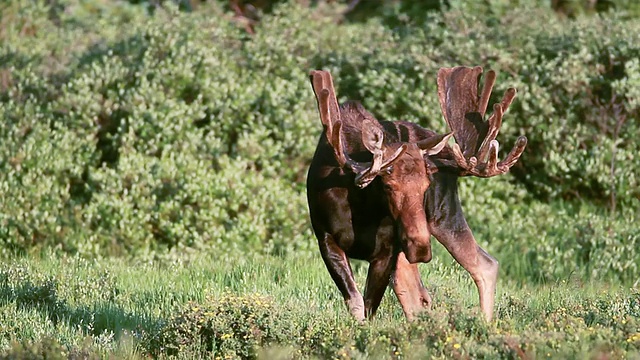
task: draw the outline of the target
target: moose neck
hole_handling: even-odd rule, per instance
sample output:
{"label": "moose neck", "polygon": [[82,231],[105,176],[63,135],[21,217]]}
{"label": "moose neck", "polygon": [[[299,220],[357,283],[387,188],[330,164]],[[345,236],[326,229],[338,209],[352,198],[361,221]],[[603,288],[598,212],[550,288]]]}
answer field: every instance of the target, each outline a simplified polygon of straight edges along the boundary
{"label": "moose neck", "polygon": [[468,226],[464,216],[458,194],[458,176],[455,172],[441,171],[431,175],[431,184],[427,190],[424,202],[428,223],[433,224],[436,226],[441,226],[443,221],[447,221],[447,227],[450,231],[457,232],[466,230]]}

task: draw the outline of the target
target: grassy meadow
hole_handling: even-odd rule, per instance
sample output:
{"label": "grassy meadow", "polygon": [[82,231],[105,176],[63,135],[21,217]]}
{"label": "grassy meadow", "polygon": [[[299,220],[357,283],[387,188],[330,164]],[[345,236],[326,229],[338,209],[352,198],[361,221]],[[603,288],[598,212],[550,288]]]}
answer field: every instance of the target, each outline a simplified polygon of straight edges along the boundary
{"label": "grassy meadow", "polygon": [[[94,261],[74,257],[27,259],[5,262],[0,269],[0,347],[5,348],[4,358],[145,358],[149,356],[187,358],[409,358],[638,358],[640,354],[640,294],[638,290],[597,280],[586,282],[573,276],[547,284],[530,284],[501,279],[497,293],[496,320],[488,325],[479,314],[476,291],[470,277],[441,249],[431,264],[421,266],[423,277],[434,299],[433,310],[414,322],[407,322],[393,293],[389,289],[375,320],[360,325],[348,317],[338,292],[319,258],[261,258],[250,256],[233,260],[198,256],[175,262],[132,262],[116,259]],[[363,284],[366,273],[365,263],[354,263],[358,283]]]}
{"label": "grassy meadow", "polygon": [[[273,1],[255,11],[228,1],[8,0],[0,3],[0,359],[170,358],[255,359],[341,358],[446,359],[640,359],[640,141],[640,9],[637,1],[577,0],[552,2],[545,0],[362,1],[351,10],[346,1]],[[476,288],[469,277],[435,241],[433,262],[419,266],[434,301],[433,310],[409,323],[389,290],[375,319],[362,325],[353,321],[321,260],[309,221],[305,189],[306,172],[322,129],[308,75],[311,68],[331,71],[340,101],[355,99],[379,119],[412,121],[439,132],[447,131],[437,99],[436,73],[440,67],[481,65],[498,73],[492,104],[511,86],[519,93],[503,119],[500,159],[521,134],[529,138],[526,151],[508,174],[489,179],[465,178],[459,181],[461,202],[478,243],[501,262],[494,322],[486,324],[479,314]],[[363,287],[368,264],[353,262],[358,282]]]}

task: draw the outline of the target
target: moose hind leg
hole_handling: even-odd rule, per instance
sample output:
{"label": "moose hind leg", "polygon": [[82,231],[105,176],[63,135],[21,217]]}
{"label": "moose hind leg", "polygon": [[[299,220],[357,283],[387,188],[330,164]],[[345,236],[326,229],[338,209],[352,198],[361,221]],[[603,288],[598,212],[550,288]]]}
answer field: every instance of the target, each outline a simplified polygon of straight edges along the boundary
{"label": "moose hind leg", "polygon": [[337,244],[330,234],[325,234],[319,243],[321,255],[330,274],[334,282],[339,289],[343,297],[345,303],[350,313],[357,321],[365,321],[365,308],[363,298],[357,288],[349,261],[345,253]]}
{"label": "moose hind leg", "polygon": [[392,281],[393,289],[402,307],[404,314],[408,320],[413,320],[415,316],[426,309],[430,308],[432,304],[432,300],[420,277],[417,264],[410,264],[403,251],[398,254],[397,262],[392,277]]}
{"label": "moose hind leg", "polygon": [[438,241],[442,243],[460,265],[469,272],[475,283],[478,289],[481,309],[488,321],[492,321],[499,265],[497,260],[490,255],[478,245],[470,229],[458,232],[440,231],[433,234]]}

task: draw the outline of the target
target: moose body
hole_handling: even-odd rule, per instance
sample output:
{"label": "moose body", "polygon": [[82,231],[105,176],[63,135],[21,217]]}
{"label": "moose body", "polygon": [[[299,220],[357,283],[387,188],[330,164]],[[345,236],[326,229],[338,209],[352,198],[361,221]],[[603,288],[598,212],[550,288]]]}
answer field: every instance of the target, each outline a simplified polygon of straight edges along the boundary
{"label": "moose body", "polygon": [[[359,321],[374,315],[390,281],[408,319],[431,305],[431,298],[419,275],[417,263],[431,261],[430,235],[434,236],[471,275],[478,288],[481,308],[487,319],[492,317],[499,263],[477,244],[463,214],[457,191],[457,177],[468,175],[487,177],[504,173],[515,163],[526,145],[526,139],[520,139],[505,161],[497,162],[497,143],[494,139],[504,111],[516,93],[510,89],[501,103],[494,107],[494,114],[487,123],[481,121],[495,77],[491,72],[480,99],[475,93],[481,68],[441,69],[438,79],[439,91],[442,109],[457,141],[464,140],[462,145],[444,146],[451,135],[439,135],[414,123],[378,121],[359,104],[352,101],[338,106],[330,74],[322,71],[312,71],[311,79],[324,129],[308,172],[307,193],[312,225],[319,244],[321,255],[351,314]],[[348,258],[365,260],[370,263],[363,298],[354,280]],[[473,125],[457,124],[461,115]],[[489,159],[479,164],[476,156],[482,154]]]}

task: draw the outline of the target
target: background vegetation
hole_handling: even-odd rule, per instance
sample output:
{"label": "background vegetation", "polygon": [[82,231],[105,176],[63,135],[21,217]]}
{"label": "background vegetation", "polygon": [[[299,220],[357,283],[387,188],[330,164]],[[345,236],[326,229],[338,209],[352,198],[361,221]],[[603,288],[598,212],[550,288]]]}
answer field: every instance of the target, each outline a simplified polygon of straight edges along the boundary
{"label": "background vegetation", "polygon": [[[461,183],[461,200],[478,241],[501,262],[501,275],[510,290],[530,282],[542,288],[574,278],[585,293],[562,301],[572,303],[570,314],[556,320],[584,321],[576,325],[580,345],[592,321],[577,305],[605,300],[602,311],[593,316],[630,316],[628,330],[617,331],[618,321],[604,324],[606,349],[635,352],[638,293],[620,289],[637,288],[640,276],[640,233],[637,224],[640,209],[640,10],[634,1],[382,2],[375,8],[352,2],[255,1],[255,8],[241,2],[57,0],[56,1],[12,1],[0,5],[0,253],[6,264],[0,277],[0,305],[10,310],[0,323],[4,344],[18,351],[67,349],[65,358],[114,349],[99,345],[101,336],[115,336],[104,343],[130,344],[133,357],[137,351],[166,356],[186,345],[247,358],[257,353],[239,353],[268,343],[304,350],[304,355],[334,356],[337,352],[319,353],[332,346],[321,340],[290,340],[309,327],[344,332],[340,339],[393,337],[396,318],[362,330],[341,319],[345,312],[332,285],[310,290],[303,280],[285,291],[321,299],[340,309],[329,313],[336,321],[326,326],[306,322],[300,308],[291,311],[284,300],[293,295],[273,295],[269,300],[245,294],[273,290],[266,280],[239,289],[233,287],[237,279],[224,280],[225,272],[272,272],[264,277],[279,281],[279,263],[312,264],[307,275],[329,280],[318,261],[305,200],[305,174],[321,129],[307,75],[310,68],[328,68],[333,73],[340,99],[358,99],[380,119],[407,119],[437,131],[446,131],[437,100],[435,74],[440,66],[481,65],[498,71],[495,101],[507,87],[515,86],[520,94],[508,112],[499,139],[506,148],[522,133],[529,137],[528,149],[510,174],[490,179],[464,179]],[[158,273],[189,270],[205,287],[232,287],[231,293],[214,292],[209,298],[200,287],[185,292],[174,285],[189,287],[189,281],[168,280],[155,288],[136,290],[142,284],[115,287],[111,296],[100,275],[89,270],[69,286],[65,267],[94,262],[100,268],[123,271],[115,278],[161,276]],[[231,322],[247,312],[262,319],[246,342],[234,333],[229,351],[219,333],[202,338],[208,345],[189,343],[201,320],[215,328],[238,327]],[[543,321],[541,307],[530,308],[526,289],[497,304],[531,312],[530,321]],[[414,328],[434,323],[406,324],[401,341],[436,344]],[[539,323],[520,323],[488,330],[481,325],[450,326],[451,330],[481,327],[490,339],[494,330],[514,333]],[[610,283],[616,300],[589,295],[584,283]],[[293,329],[256,303],[277,307],[276,314],[299,314]],[[157,264],[157,275],[146,275],[117,265]],[[518,348],[461,349],[472,355],[506,354]],[[451,300],[448,295],[439,298],[452,306],[475,304],[475,295]],[[135,304],[159,303],[147,309],[118,298],[156,294]],[[231,306],[230,319],[212,317],[231,305],[247,301],[249,308]],[[138,333],[122,343],[123,334],[143,330],[156,335],[152,342]],[[435,257],[455,269],[449,256],[437,245]],[[465,277],[444,273],[453,288]],[[582,354],[594,347],[575,346],[568,354]],[[195,301],[206,312],[189,311],[187,301]],[[429,280],[439,265],[422,266]],[[29,325],[19,322],[27,312],[35,320]],[[275,265],[242,266],[248,256],[253,262]],[[42,339],[51,328],[59,333],[51,340]],[[60,256],[70,263],[37,259]],[[84,346],[77,334],[90,336]]]}

